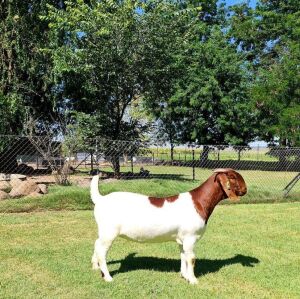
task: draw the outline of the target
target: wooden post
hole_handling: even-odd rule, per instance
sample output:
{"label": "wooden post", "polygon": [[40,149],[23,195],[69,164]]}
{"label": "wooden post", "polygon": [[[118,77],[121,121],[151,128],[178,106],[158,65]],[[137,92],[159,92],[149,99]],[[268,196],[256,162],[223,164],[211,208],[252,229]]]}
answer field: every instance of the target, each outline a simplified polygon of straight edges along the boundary
{"label": "wooden post", "polygon": [[193,180],[195,180],[195,152],[193,148],[192,153],[192,162],[193,176]]}

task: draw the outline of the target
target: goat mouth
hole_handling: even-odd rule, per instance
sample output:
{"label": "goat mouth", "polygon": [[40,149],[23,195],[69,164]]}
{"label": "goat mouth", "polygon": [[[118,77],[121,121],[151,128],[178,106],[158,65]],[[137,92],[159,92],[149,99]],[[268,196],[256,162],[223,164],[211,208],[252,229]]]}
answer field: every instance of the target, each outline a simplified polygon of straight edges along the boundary
{"label": "goat mouth", "polygon": [[230,201],[235,202],[239,201],[240,200],[240,196],[236,195],[232,196],[230,196],[229,199]]}
{"label": "goat mouth", "polygon": [[247,189],[246,189],[242,191],[237,192],[239,193],[238,194],[239,196],[243,196],[247,193]]}

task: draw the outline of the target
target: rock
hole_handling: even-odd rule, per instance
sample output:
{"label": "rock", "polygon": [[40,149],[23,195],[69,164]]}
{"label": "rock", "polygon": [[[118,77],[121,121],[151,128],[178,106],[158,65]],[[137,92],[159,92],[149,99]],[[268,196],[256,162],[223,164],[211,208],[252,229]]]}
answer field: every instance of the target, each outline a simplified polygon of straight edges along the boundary
{"label": "rock", "polygon": [[0,200],[9,199],[10,198],[9,194],[3,191],[0,191]]}
{"label": "rock", "polygon": [[38,192],[34,192],[30,193],[27,197],[40,197],[44,195]]}
{"label": "rock", "polygon": [[39,189],[40,187],[40,192],[43,194],[47,194],[48,192],[48,188],[46,184],[38,184]]}
{"label": "rock", "polygon": [[11,189],[11,185],[6,181],[0,181],[0,191],[2,191],[9,192]]}
{"label": "rock", "polygon": [[35,192],[39,193],[40,192],[40,188],[39,187],[34,181],[28,180],[26,181],[22,181],[22,183],[18,186],[14,186],[10,193],[8,194],[13,198],[26,196]]}
{"label": "rock", "polygon": [[8,176],[6,174],[2,173],[0,173],[0,181],[5,181],[9,180]]}
{"label": "rock", "polygon": [[55,177],[53,176],[40,176],[38,177],[31,177],[31,179],[35,181],[38,184],[55,184],[56,182]]}
{"label": "rock", "polygon": [[10,177],[11,180],[17,179],[22,180],[26,180],[27,176],[26,178],[26,175],[20,174],[11,174]]}
{"label": "rock", "polygon": [[15,178],[11,180],[10,183],[10,184],[12,188],[16,188],[21,185],[23,181],[17,178]]}

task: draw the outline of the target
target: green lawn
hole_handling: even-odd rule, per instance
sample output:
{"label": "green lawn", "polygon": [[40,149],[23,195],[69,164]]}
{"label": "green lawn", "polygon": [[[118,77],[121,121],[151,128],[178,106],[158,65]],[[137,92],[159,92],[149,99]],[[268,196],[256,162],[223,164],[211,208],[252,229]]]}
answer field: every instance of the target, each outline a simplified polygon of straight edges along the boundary
{"label": "green lawn", "polygon": [[176,243],[148,244],[139,244],[117,238],[108,256],[109,268],[114,278],[112,284],[102,281],[99,273],[92,271],[90,261],[97,229],[92,211],[43,211],[45,212],[0,214],[0,298],[299,298],[300,294],[300,255],[300,203],[279,203],[281,204],[237,205],[226,205],[218,206],[210,220],[205,234],[196,247],[197,262],[195,272],[200,284],[192,286],[179,276],[179,253]]}
{"label": "green lawn", "polygon": [[[270,150],[269,148],[263,148],[258,147],[245,150],[241,151],[240,158],[241,161],[260,161],[277,162],[278,158],[271,156],[267,154]],[[238,160],[238,151],[231,148],[226,148],[223,150],[218,151],[218,149],[210,150],[208,157],[211,160]],[[169,161],[171,160],[171,153],[170,148],[151,148],[143,154],[146,156],[151,157],[162,160]],[[174,156],[174,160],[185,161],[192,161],[193,159],[192,148],[175,148],[173,154]],[[199,160],[202,153],[202,150],[196,148],[194,151],[194,159]]]}
{"label": "green lawn", "polygon": [[[147,167],[152,175],[163,175],[164,178],[144,179],[105,181],[101,181],[99,187],[102,194],[106,194],[117,191],[128,191],[138,193],[142,193],[151,196],[163,196],[172,195],[191,190],[197,186],[211,175],[212,171],[207,169],[196,170],[196,179],[192,181],[192,173],[191,168],[183,167],[169,167],[165,166],[159,167],[152,167]],[[75,186],[69,186],[65,187],[59,186],[51,186],[49,194],[39,198],[31,198],[13,199],[0,201],[0,212],[28,212],[36,210],[87,210],[92,209],[92,205],[89,194],[89,189]],[[287,198],[283,198],[283,187],[294,177],[295,173],[291,172],[274,172],[252,171],[240,171],[246,181],[248,188],[248,194],[241,199],[240,203],[264,203],[285,202],[300,201],[300,182],[297,183],[295,187]],[[128,168],[122,168],[122,171],[128,171]],[[227,204],[228,200],[221,203]]]}
{"label": "green lawn", "polygon": [[[168,193],[173,194],[177,192],[187,191],[203,182],[213,173],[211,169],[195,168],[195,181],[193,181],[193,171],[192,167],[162,166],[153,166],[149,165],[144,167],[144,169],[148,170],[152,176],[158,177],[158,180],[150,180],[151,188],[146,188],[146,193],[153,192],[157,187],[152,188],[152,186],[159,184],[164,184],[165,181],[170,181],[170,184],[166,184],[167,190],[163,190],[163,194]],[[246,196],[253,200],[268,199],[277,199],[282,198],[283,190],[288,183],[295,177],[298,172],[284,171],[271,171],[249,170],[241,170],[238,172],[242,174],[249,188],[249,194]],[[139,185],[138,179],[132,182],[128,181],[119,182],[121,186],[128,189],[135,188],[133,185]],[[292,198],[298,197],[300,200],[300,180],[295,186],[290,194]],[[127,172],[131,171],[131,167],[121,167],[121,172]],[[134,173],[138,173],[140,168],[135,166],[133,169]],[[113,171],[109,166],[103,170],[109,171]],[[140,190],[145,190],[145,188]]]}

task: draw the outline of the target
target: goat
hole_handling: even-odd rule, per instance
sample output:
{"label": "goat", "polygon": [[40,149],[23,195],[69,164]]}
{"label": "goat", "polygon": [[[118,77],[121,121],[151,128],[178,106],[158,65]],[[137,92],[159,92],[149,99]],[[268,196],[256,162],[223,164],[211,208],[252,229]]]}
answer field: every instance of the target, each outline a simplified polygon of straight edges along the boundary
{"label": "goat", "polygon": [[99,176],[94,176],[91,183],[91,197],[94,204],[94,213],[98,228],[98,238],[95,242],[94,252],[92,258],[92,263],[93,269],[100,269],[105,281],[112,281],[112,278],[108,270],[106,262],[106,255],[114,239],[118,236],[131,240],[139,242],[156,242],[175,241],[179,244],[181,252],[181,274],[186,280],[192,284],[198,283],[194,273],[195,255],[193,249],[197,240],[204,234],[207,222],[215,207],[221,200],[228,198],[234,201],[239,200],[239,196],[243,196],[248,191],[243,177],[238,173],[232,169],[215,169],[213,175],[208,178],[203,184],[189,192],[183,193],[173,196],[161,198],[150,197],[139,194],[127,192],[115,192],[105,196],[101,196],[98,189]]}

